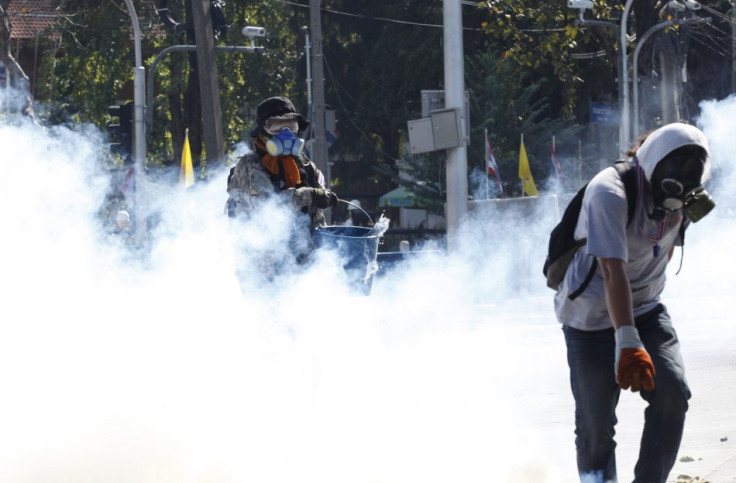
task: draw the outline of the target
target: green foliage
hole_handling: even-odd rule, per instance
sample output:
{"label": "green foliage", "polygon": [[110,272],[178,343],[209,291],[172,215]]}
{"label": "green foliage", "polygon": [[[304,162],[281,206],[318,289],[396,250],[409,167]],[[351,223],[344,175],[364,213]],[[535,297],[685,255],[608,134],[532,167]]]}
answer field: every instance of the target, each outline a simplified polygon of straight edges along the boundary
{"label": "green foliage", "polygon": [[[58,37],[55,50],[42,59],[37,90],[39,97],[49,100],[50,109],[47,115],[54,121],[89,122],[105,126],[107,119],[107,107],[116,102],[116,93],[132,84],[133,70],[132,28],[130,18],[122,2],[67,0],[58,7],[62,17],[55,33]],[[137,11],[142,26],[151,24],[149,19],[156,14],[149,2],[136,2]],[[148,30],[147,45],[155,44],[155,32]]]}
{"label": "green foliage", "polygon": [[[515,185],[520,133],[524,133],[532,169],[542,179],[549,171],[549,148],[552,134],[562,138],[573,114],[584,115],[575,107],[588,105],[587,99],[615,89],[611,65],[604,59],[581,66],[571,56],[585,49],[605,47],[611,33],[578,28],[573,22],[578,12],[567,9],[564,0],[543,3],[535,0],[490,0],[477,6],[463,5],[467,89],[470,94],[471,143],[468,148],[469,168],[485,171],[483,132],[487,127],[504,180]],[[421,115],[421,91],[444,88],[442,3],[421,0],[356,2],[352,0],[323,1],[322,21],[326,103],[336,110],[340,137],[329,153],[334,160],[350,159],[349,167],[335,174],[343,188],[353,192],[380,193],[397,186],[401,138],[406,132],[406,122]],[[132,98],[133,47],[130,20],[123,0],[66,0],[61,8],[64,16],[55,50],[44,57],[38,96],[52,101],[48,118],[56,122],[92,122],[104,129],[108,122],[107,107],[119,100]],[[217,53],[225,150],[230,153],[252,125],[256,104],[270,95],[288,95],[302,112],[307,113],[305,37],[301,27],[309,25],[308,2],[228,1],[224,11],[230,28],[217,45],[247,45],[241,29],[248,24],[266,28],[267,36],[256,43],[266,48],[259,54]],[[197,81],[193,54],[177,52],[165,56],[154,71],[153,126],[148,133],[149,160],[164,164],[177,162],[185,128],[189,129],[195,163],[202,151],[197,100]],[[143,36],[143,53],[145,69],[165,47],[193,43],[189,35],[169,32],[159,20],[153,1],[135,0]],[[425,156],[420,164],[401,167],[421,181],[420,195],[440,207],[444,194],[442,160],[438,155]],[[178,22],[187,23],[192,15],[185,0],[169,0],[169,11]],[[602,2],[596,1],[596,16],[614,15]]]}

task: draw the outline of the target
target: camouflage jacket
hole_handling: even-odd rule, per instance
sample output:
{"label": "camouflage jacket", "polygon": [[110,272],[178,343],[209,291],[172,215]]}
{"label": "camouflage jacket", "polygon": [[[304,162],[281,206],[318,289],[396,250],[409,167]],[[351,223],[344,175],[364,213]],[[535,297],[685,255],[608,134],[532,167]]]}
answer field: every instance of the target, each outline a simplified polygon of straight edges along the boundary
{"label": "camouflage jacket", "polygon": [[240,158],[235,167],[231,168],[227,183],[228,198],[226,208],[228,216],[232,218],[241,218],[253,210],[258,200],[270,196],[279,195],[287,202],[291,202],[298,211],[309,214],[311,223],[309,228],[313,229],[320,225],[325,225],[324,211],[312,203],[311,191],[298,189],[303,187],[324,188],[324,177],[321,171],[308,159],[303,154],[298,158],[299,168],[302,182],[293,188],[286,188],[278,176],[270,173],[263,167],[259,154],[251,152]]}

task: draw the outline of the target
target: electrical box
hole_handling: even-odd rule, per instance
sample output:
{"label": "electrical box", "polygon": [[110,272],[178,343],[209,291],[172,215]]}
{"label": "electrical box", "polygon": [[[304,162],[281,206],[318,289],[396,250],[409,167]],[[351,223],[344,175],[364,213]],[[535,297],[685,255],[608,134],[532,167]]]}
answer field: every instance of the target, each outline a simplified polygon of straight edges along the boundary
{"label": "electrical box", "polygon": [[430,117],[413,120],[408,121],[409,140],[411,153],[415,154],[458,147],[463,145],[462,127],[459,109],[442,109],[431,112]]}
{"label": "electrical box", "polygon": [[408,129],[410,148],[411,154],[416,154],[433,151],[435,150],[433,130],[431,118],[427,117],[416,120],[408,120]]}
{"label": "electrical box", "polygon": [[[429,117],[433,111],[446,109],[445,100],[445,90],[421,90],[421,95],[422,117]],[[465,115],[464,124],[465,130],[464,134],[465,138],[465,146],[470,143],[469,97],[467,89],[464,93],[464,108]]]}
{"label": "electrical box", "polygon": [[435,150],[439,150],[453,148],[463,145],[462,126],[460,120],[460,109],[445,109],[432,111],[430,115]]}

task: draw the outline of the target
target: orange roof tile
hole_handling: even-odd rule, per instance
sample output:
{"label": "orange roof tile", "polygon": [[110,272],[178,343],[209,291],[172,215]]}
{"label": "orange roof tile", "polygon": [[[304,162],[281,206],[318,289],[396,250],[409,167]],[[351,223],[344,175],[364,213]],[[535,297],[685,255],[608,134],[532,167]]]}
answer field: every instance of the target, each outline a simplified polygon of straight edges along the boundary
{"label": "orange roof tile", "polygon": [[27,39],[35,37],[57,21],[59,14],[51,4],[55,3],[51,0],[10,0],[7,11],[11,24],[11,39]]}

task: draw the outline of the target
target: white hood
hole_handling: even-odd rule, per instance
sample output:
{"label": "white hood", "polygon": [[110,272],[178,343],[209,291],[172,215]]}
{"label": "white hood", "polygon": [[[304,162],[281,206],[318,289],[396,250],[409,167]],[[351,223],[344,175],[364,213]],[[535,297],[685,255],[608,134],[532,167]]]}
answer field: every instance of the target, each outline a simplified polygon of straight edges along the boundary
{"label": "white hood", "polygon": [[664,126],[650,133],[635,153],[647,180],[651,180],[651,176],[658,162],[675,149],[689,145],[695,145],[704,148],[706,152],[706,158],[701,183],[705,182],[710,176],[711,166],[708,142],[703,132],[696,127],[681,123],[673,123]]}

